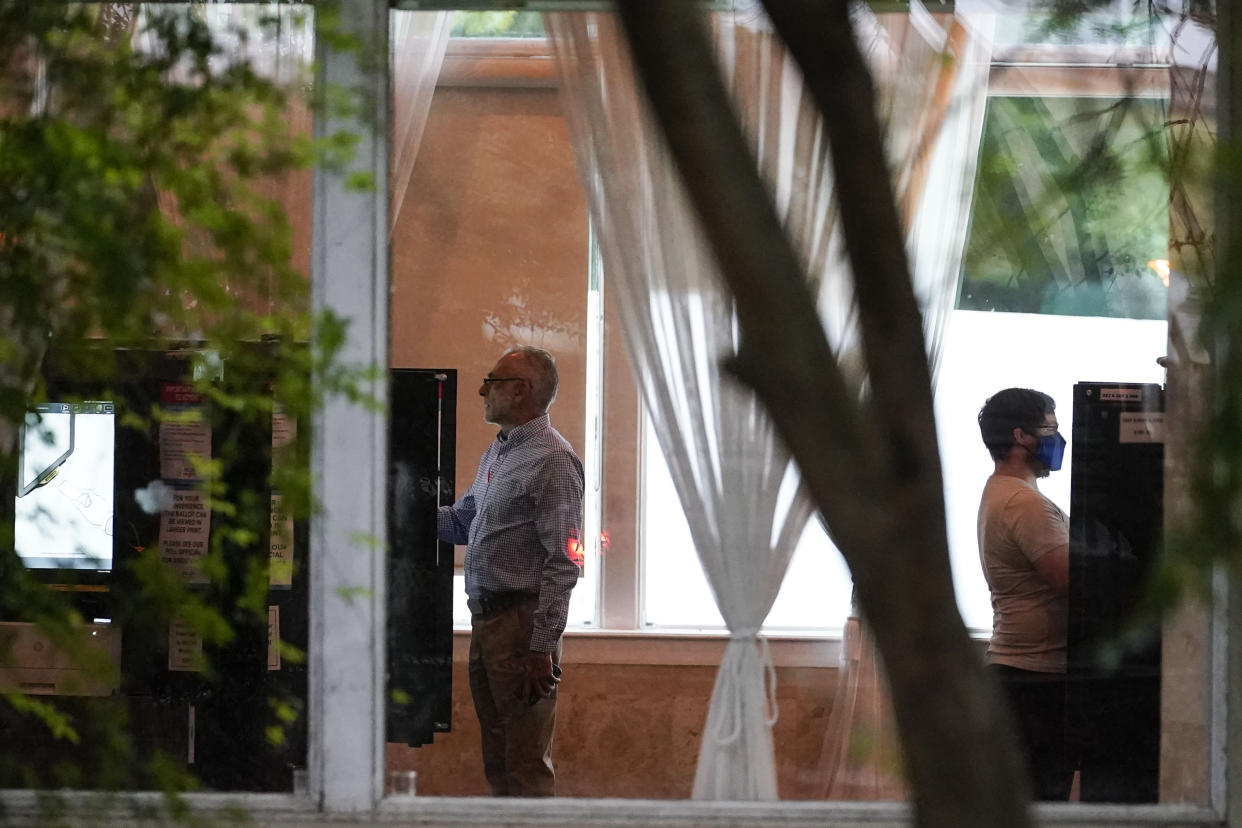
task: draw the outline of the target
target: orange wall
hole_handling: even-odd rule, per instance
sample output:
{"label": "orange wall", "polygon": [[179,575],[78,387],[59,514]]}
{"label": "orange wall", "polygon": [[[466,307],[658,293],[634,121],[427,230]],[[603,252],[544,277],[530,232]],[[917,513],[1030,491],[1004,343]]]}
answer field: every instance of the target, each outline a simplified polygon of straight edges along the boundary
{"label": "orange wall", "polygon": [[[567,644],[565,676],[559,694],[553,755],[559,797],[690,798],[716,668],[708,666],[592,664],[575,663]],[[824,668],[777,668],[778,721],[773,728],[779,792],[784,799],[821,799],[824,779],[820,756],[838,671]],[[436,796],[487,796],[489,792],[482,768],[478,728],[470,698],[464,662],[455,663],[451,733],[435,734],[434,743],[415,748],[390,743],[387,756],[389,770],[417,770],[417,794]]]}
{"label": "orange wall", "polygon": [[[482,420],[477,384],[506,346],[525,341],[548,349],[558,358],[562,390],[552,410],[553,422],[580,453],[584,445],[585,320],[588,255],[587,217],[571,146],[555,89],[441,88],[436,92],[410,185],[392,237],[392,366],[459,369],[457,464],[457,492],[462,494],[474,476],[478,458],[496,431]],[[688,798],[716,671],[707,666],[590,664],[581,639],[566,643],[566,678],[561,688],[554,756],[558,766],[559,792],[566,796]],[[630,370],[610,314],[605,366],[604,519],[614,553],[633,548],[637,515],[638,405]],[[832,669],[792,668],[778,670],[780,717],[774,732],[782,797],[815,797],[822,775],[816,771],[837,672]],[[417,769],[420,795],[487,795],[464,661],[454,663],[452,731],[419,748],[389,745],[389,769]],[[604,561],[604,579],[626,579],[624,591],[634,592],[632,565],[613,569]]]}
{"label": "orange wall", "polygon": [[478,459],[496,431],[482,421],[478,384],[506,347],[524,342],[548,349],[557,358],[562,387],[551,412],[553,423],[579,452],[583,451],[587,264],[587,217],[568,136],[555,89],[444,89],[437,90],[405,200],[392,238],[391,357],[393,368],[458,368],[457,493],[462,494],[473,478]]}

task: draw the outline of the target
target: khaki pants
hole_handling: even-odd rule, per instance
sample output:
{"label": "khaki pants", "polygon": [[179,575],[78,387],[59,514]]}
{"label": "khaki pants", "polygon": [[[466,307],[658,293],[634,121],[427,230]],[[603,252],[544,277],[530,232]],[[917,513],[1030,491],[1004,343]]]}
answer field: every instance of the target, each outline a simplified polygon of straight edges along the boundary
{"label": "khaki pants", "polygon": [[[469,684],[481,730],[482,752],[485,774],[495,796],[555,796],[555,776],[550,754],[555,723],[556,691],[532,704],[521,696],[524,675],[523,662],[528,651],[537,599],[532,598],[490,614],[473,616],[469,660]],[[559,666],[562,648],[559,642],[552,661]]]}

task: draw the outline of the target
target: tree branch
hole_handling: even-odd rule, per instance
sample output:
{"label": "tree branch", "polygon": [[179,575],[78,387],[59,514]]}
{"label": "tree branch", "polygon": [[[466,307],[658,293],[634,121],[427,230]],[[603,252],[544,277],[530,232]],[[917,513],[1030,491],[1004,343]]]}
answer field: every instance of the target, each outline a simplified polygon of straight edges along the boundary
{"label": "tree branch", "polygon": [[[861,420],[822,328],[803,272],[764,187],[720,79],[698,10],[693,3],[622,2],[618,8],[628,33],[636,64],[657,81],[647,84],[649,97],[668,138],[692,201],[735,298],[742,336],[738,355],[726,367],[760,394],[769,407],[791,412],[779,426],[788,446],[816,444],[819,449],[818,465],[825,467],[833,488],[863,493],[873,488],[867,479],[881,453],[877,435]],[[839,501],[831,505],[847,535],[851,506]],[[823,413],[833,412],[832,428],[824,430]],[[860,453],[873,461],[856,463]],[[806,358],[787,359],[794,352]]]}
{"label": "tree branch", "polygon": [[763,184],[727,96],[695,3],[621,0],[618,5],[638,71],[737,306],[743,345],[731,368],[758,393],[793,454],[852,571],[858,593],[889,668],[898,720],[921,825],[986,826],[1027,824],[1021,761],[996,689],[988,683],[957,611],[950,576],[929,374],[922,337],[922,322],[910,282],[869,79],[854,43],[844,3],[783,2],[779,27],[806,26],[793,55],[801,62],[807,49],[834,56],[803,71],[826,112],[841,213],[854,274],[874,402],[862,409],[848,393],[821,324],[803,272]]}
{"label": "tree branch", "polygon": [[[830,146],[835,184],[842,202],[841,221],[854,280],[866,360],[876,400],[905,399],[904,406],[878,406],[874,413],[881,422],[899,462],[931,463],[934,468],[910,468],[910,475],[941,474],[933,441],[923,439],[933,423],[929,372],[922,332],[922,319],[910,280],[902,229],[890,185],[883,135],[874,109],[875,89],[854,37],[846,0],[782,0],[764,4],[777,30],[799,64],[809,90],[823,115]],[[910,383],[918,372],[926,376],[926,382]]]}

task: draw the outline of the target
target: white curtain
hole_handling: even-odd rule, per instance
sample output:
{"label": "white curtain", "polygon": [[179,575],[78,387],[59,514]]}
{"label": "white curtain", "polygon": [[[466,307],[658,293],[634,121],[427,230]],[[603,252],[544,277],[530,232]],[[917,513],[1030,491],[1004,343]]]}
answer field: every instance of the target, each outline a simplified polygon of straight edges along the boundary
{"label": "white curtain", "polygon": [[[608,293],[613,296],[639,387],[687,518],[695,546],[731,636],[714,689],[695,779],[695,798],[772,800],[778,796],[770,724],[775,720],[774,675],[760,628],[776,596],[795,544],[814,510],[800,487],[797,471],[756,397],[721,372],[721,359],[735,353],[737,332],[733,307],[657,129],[638,90],[619,23],[610,15],[547,15],[560,67],[564,105],[603,259]],[[758,9],[713,16],[713,32],[720,62],[763,174],[818,293],[826,329],[839,354],[857,353],[848,266],[842,260],[823,126],[794,64]],[[927,75],[942,70],[943,28],[909,29],[920,37],[941,32],[922,52],[923,64],[901,64],[891,77],[886,117],[899,200],[917,202],[925,189],[927,157],[935,142],[925,138],[944,121],[948,95],[926,95]],[[863,9],[863,41],[872,56],[899,54],[893,33]],[[950,297],[933,308],[947,313],[956,277],[955,265],[923,280],[920,296]],[[907,92],[905,82],[918,82],[920,92]],[[860,392],[865,378],[853,370]],[[944,331],[939,320],[929,331]]]}
{"label": "white curtain", "polygon": [[836,800],[898,800],[906,797],[899,745],[896,734],[885,672],[874,641],[858,614],[848,617],[843,633],[841,660],[837,686],[825,733],[817,773],[821,798]]}
{"label": "white curtain", "polygon": [[[881,109],[892,127],[894,112],[907,111],[918,85],[897,82],[904,72],[924,74],[923,88],[931,105],[920,111],[920,127],[904,129],[900,142],[889,129],[890,152],[901,146],[911,163],[894,165],[909,181],[901,207],[908,231],[907,246],[915,287],[923,309],[926,341],[934,377],[939,366],[940,348],[952,309],[966,235],[988,87],[992,22],[988,15],[925,16],[915,5],[910,16],[884,15],[867,19],[862,27],[872,33],[870,55],[881,95]],[[853,607],[844,629],[838,682],[823,741],[818,770],[823,798],[857,800],[904,799],[906,794],[885,671],[869,628]],[[949,58],[935,72],[926,72],[926,61],[940,52]]]}
{"label": "white curtain", "polygon": [[792,464],[755,396],[721,374],[718,360],[736,349],[731,298],[721,289],[712,255],[703,240],[671,162],[638,95],[618,21],[607,15],[550,15],[546,24],[555,37],[566,111],[604,261],[606,292],[614,298],[640,388],[689,522],[692,538],[732,637],[719,670],[706,725],[694,787],[696,799],[775,799],[777,795],[771,733],[773,676],[766,647],[757,633],[776,595],[795,544],[813,510],[799,490]]}
{"label": "white curtain", "polygon": [[[872,70],[877,96],[877,112],[883,127],[899,211],[906,231],[907,251],[914,289],[922,310],[927,351],[933,376],[937,374],[942,345],[953,306],[966,234],[986,98],[988,69],[991,52],[991,18],[982,14],[930,14],[918,0],[912,0],[908,12],[876,14],[860,3],[852,11],[857,37]],[[811,269],[812,277],[820,279],[819,310],[839,359],[849,371],[854,365],[860,342],[849,270],[842,262],[843,239],[834,220],[827,231],[832,251],[820,270]]]}
{"label": "white curtain", "polygon": [[406,193],[429,112],[434,91],[442,66],[451,28],[451,12],[416,12],[394,11],[390,31],[392,66],[393,101],[390,170],[390,228],[394,228]]}

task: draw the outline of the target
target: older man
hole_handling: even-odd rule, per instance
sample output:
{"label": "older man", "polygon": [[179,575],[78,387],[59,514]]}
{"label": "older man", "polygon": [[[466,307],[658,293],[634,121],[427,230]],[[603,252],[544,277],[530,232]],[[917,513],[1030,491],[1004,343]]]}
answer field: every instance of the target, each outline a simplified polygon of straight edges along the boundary
{"label": "older man", "polygon": [[480,385],[485,420],[500,427],[498,435],[483,454],[473,485],[455,505],[440,507],[439,538],[466,546],[465,585],[472,617],[469,669],[470,688],[481,729],[484,770],[494,796],[553,796],[556,780],[550,755],[560,669],[561,643],[571,591],[581,573],[575,556],[580,537],[584,476],[582,464],[568,443],[551,425],[547,411],[557,393],[558,375],[553,357],[542,349],[524,346],[507,350]]}

